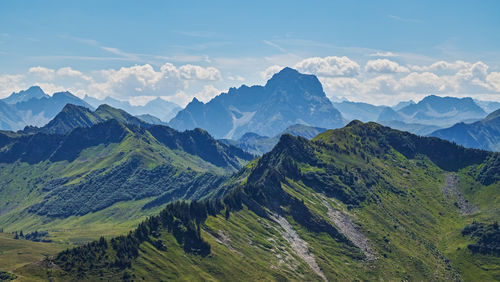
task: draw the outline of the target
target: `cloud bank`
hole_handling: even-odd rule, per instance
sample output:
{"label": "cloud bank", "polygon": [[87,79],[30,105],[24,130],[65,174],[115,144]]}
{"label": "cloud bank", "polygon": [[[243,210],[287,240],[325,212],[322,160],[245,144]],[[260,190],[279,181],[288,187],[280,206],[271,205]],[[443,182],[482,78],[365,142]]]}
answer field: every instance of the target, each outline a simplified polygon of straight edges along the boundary
{"label": "cloud bank", "polygon": [[[369,60],[363,63],[352,60],[346,57],[316,57],[301,60],[293,66],[301,72],[317,75],[322,84],[327,95],[331,97],[345,97],[354,101],[362,101],[377,104],[384,104],[391,105],[403,100],[412,99],[419,99],[430,94],[457,96],[469,96],[482,99],[500,100],[500,72],[490,72],[488,65],[481,61],[473,62],[467,62],[459,60],[451,62],[445,61],[437,61],[429,65],[409,65],[385,58],[381,59]],[[262,78],[269,78],[280,66],[274,65],[261,72]]]}
{"label": "cloud bank", "polygon": [[[457,96],[469,96],[476,98],[500,101],[500,72],[491,71],[489,66],[483,62],[449,61],[439,60],[429,64],[416,65],[407,64],[393,53],[367,54],[368,60],[362,61],[343,56],[312,57],[295,60],[290,66],[301,72],[317,75],[329,97],[345,97],[349,100],[391,105],[403,100],[413,99],[417,100],[431,94]],[[132,101],[148,101],[158,96],[183,106],[195,97],[202,101],[206,102],[222,92],[221,90],[246,82],[244,78],[248,73],[224,73],[214,66],[203,66],[191,64],[179,65],[167,62],[155,67],[149,64],[126,66],[116,69],[105,69],[90,71],[85,73],[71,67],[65,67],[54,69],[35,65],[22,74],[0,74],[0,98],[33,85],[39,85],[48,93],[68,90],[82,97],[86,95],[98,98],[109,96],[118,99]],[[275,73],[281,70],[285,65],[274,64],[257,73],[264,80],[268,79]]]}

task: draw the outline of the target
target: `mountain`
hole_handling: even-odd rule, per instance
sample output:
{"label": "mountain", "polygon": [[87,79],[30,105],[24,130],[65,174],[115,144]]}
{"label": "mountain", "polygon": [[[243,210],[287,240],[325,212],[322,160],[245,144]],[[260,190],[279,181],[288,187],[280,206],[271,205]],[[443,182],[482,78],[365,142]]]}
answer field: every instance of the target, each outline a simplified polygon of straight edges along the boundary
{"label": "mountain", "polygon": [[395,107],[391,108],[384,108],[380,113],[376,121],[384,125],[400,130],[408,131],[420,135],[427,135],[441,128],[449,126],[458,122],[468,122],[483,118],[486,114],[484,110],[480,107],[470,98],[438,97],[440,96],[431,95],[426,97],[416,104],[412,101],[406,102],[402,102]]}
{"label": "mountain", "polygon": [[484,110],[488,114],[500,109],[500,102],[491,101],[487,101],[479,100],[475,99],[474,102]]}
{"label": "mountain", "polygon": [[166,125],[168,124],[162,121],[158,118],[152,115],[148,114],[143,114],[135,116],[145,122],[152,124],[159,125]]}
{"label": "mountain", "polygon": [[413,133],[417,135],[426,136],[435,131],[440,129],[440,127],[431,125],[420,124],[416,123],[407,123],[400,121],[394,120],[390,120],[388,121],[379,121],[377,122],[381,124],[398,130],[405,131]]}
{"label": "mountain", "polygon": [[37,86],[33,86],[28,89],[15,93],[4,99],[0,100],[0,130],[19,130],[27,126],[42,126],[49,122],[58,113],[62,110],[65,105],[69,103],[89,108],[93,108],[82,100],[68,92],[62,92],[56,93],[52,96],[45,94],[41,88]]}
{"label": "mountain", "polygon": [[37,86],[33,86],[26,90],[15,93],[1,101],[7,103],[9,107],[0,104],[0,129],[7,130],[18,130],[28,126],[44,126],[60,112],[66,104],[73,104],[89,108],[93,108],[82,100],[69,92],[61,92],[55,93],[51,96],[45,94],[41,88]]}
{"label": "mountain", "polygon": [[381,111],[378,117],[377,122],[383,125],[388,126],[394,129],[406,131],[419,135],[425,136],[431,133],[436,130],[440,129],[440,127],[434,125],[414,123],[406,123],[401,120],[405,120],[403,115],[398,112],[392,108],[387,107]]}
{"label": "mountain", "polygon": [[472,121],[484,118],[487,113],[470,98],[441,97],[432,95],[426,97],[416,104],[409,105],[398,110],[397,113],[402,117],[402,121],[406,123],[415,123],[439,126],[441,127],[453,125],[458,122]]}
{"label": "mountain", "polygon": [[66,104],[72,104],[88,108],[92,108],[91,106],[79,98],[69,92],[58,92],[49,97],[45,97],[38,99],[31,99],[27,101],[20,102],[16,104],[16,109],[23,112],[27,113],[32,117],[30,121],[29,125],[39,126],[43,126],[60,112]]}
{"label": "mountain", "polygon": [[166,101],[160,98],[157,98],[141,106],[137,105],[136,106],[132,105],[127,101],[121,101],[107,96],[104,100],[100,100],[86,95],[83,100],[91,105],[96,108],[100,105],[105,104],[109,105],[113,107],[121,109],[133,115],[144,115],[148,114],[159,118],[162,122],[167,122],[173,118],[181,109],[178,105],[172,102]]}
{"label": "mountain", "polygon": [[330,101],[326,96],[320,83],[316,76],[302,74],[290,68],[285,68],[267,81],[266,86],[255,86],[249,87],[244,85],[239,88],[231,88],[228,92],[218,95],[206,104],[199,101],[195,98],[169,122],[170,126],[179,130],[191,129],[197,127],[205,129],[217,138],[237,139],[247,132],[252,132],[265,136],[273,136],[280,133],[289,126],[297,123],[327,128],[336,128],[342,126],[343,122],[340,112],[335,109]]}
{"label": "mountain", "polygon": [[50,96],[44,93],[44,91],[38,86],[33,86],[25,90],[23,90],[17,93],[12,93],[9,97],[2,99],[2,101],[8,104],[16,104],[21,102],[25,102],[30,100],[33,99],[50,98]]}
{"label": "mountain", "polygon": [[495,151],[500,151],[500,109],[486,116],[483,120],[468,124],[462,122],[456,124],[451,127],[434,131],[429,135],[454,142],[460,145],[467,147]]}
{"label": "mountain", "polygon": [[412,100],[408,100],[410,101],[402,101],[392,107],[393,110],[397,111],[407,106],[415,104],[416,103]]}
{"label": "mountain", "polygon": [[208,196],[215,187],[255,157],[238,148],[218,142],[206,132],[200,129],[179,132],[167,126],[147,124],[121,110],[103,104],[94,112],[79,106],[67,105],[61,113],[45,127],[28,133],[0,132],[0,225],[3,229],[20,230],[39,229],[80,230],[72,234],[61,231],[60,242],[71,243],[75,240],[85,240],[89,234],[99,234],[106,230],[107,234],[118,234],[131,228],[146,216],[158,211],[161,206],[176,199],[200,199]]}
{"label": "mountain", "polygon": [[122,110],[114,108],[105,104],[100,106],[93,112],[89,109],[84,107],[71,104],[66,104],[60,113],[55,116],[50,122],[41,128],[29,127],[25,129],[25,132],[30,133],[37,132],[41,132],[49,134],[65,134],[78,127],[90,127],[96,124],[109,120],[114,119],[125,124],[130,124],[145,127],[150,127],[151,125],[138,118],[133,116]]}
{"label": "mountain", "polygon": [[356,120],[360,120],[365,122],[370,121],[377,121],[380,114],[384,109],[389,107],[383,106],[375,106],[367,103],[357,102],[343,101],[341,102],[334,102],[333,104],[335,108],[339,110],[344,118],[348,121]]}
{"label": "mountain", "polygon": [[320,133],[326,131],[326,129],[322,128],[306,126],[306,125],[297,124],[288,127],[281,133],[273,137],[261,136],[255,133],[250,132],[245,134],[237,140],[225,139],[220,139],[221,142],[235,146],[249,153],[257,155],[261,155],[270,151],[277,144],[279,140],[281,135],[286,134],[290,134],[296,136],[300,136],[309,139],[311,139]]}
{"label": "mountain", "polygon": [[15,108],[13,105],[8,104],[3,101],[0,100],[0,129],[5,130],[13,130],[21,128],[24,124],[23,118]]}
{"label": "mountain", "polygon": [[103,238],[79,247],[66,250],[44,260],[18,269],[15,273],[26,279],[50,279],[54,281],[135,280],[157,281],[162,280],[266,281],[271,280],[332,281],[387,280],[394,281],[494,281],[500,278],[498,237],[500,233],[496,220],[500,215],[498,207],[500,186],[498,174],[498,154],[479,150],[467,149],[437,138],[420,137],[371,123],[355,121],[341,129],[327,131],[310,140],[285,134],[272,151],[253,161],[218,187],[220,197],[199,201],[171,203],[156,215],[148,218],[129,233],[110,239]]}

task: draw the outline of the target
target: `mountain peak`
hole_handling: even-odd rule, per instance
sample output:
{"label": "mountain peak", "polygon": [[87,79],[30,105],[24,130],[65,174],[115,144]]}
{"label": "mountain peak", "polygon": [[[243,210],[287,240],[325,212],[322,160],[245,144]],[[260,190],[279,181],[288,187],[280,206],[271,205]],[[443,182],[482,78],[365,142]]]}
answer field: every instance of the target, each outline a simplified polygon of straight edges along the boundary
{"label": "mountain peak", "polygon": [[282,70],[275,74],[276,75],[300,75],[300,73],[296,70],[292,68],[288,67],[283,68]]}
{"label": "mountain peak", "polygon": [[62,112],[72,112],[76,110],[79,110],[90,111],[89,109],[83,106],[76,105],[74,104],[69,103],[65,105],[61,111]]}
{"label": "mountain peak", "polygon": [[44,93],[42,89],[37,85],[35,85],[30,87],[25,91],[28,92],[40,92]]}
{"label": "mountain peak", "polygon": [[107,104],[101,104],[101,106],[100,104],[96,110],[97,111],[107,111],[115,109],[116,108],[114,108]]}
{"label": "mountain peak", "polygon": [[347,124],[346,127],[350,127],[363,126],[364,124],[364,123],[358,120],[353,120]]}
{"label": "mountain peak", "polygon": [[228,138],[237,139],[247,132],[253,132],[263,136],[274,136],[280,133],[290,125],[299,123],[312,125],[325,128],[335,128],[341,126],[343,122],[341,115],[335,108],[324,92],[321,83],[315,75],[303,74],[289,67],[283,69],[268,80],[265,86],[242,86],[238,88],[230,88],[227,93],[222,93],[206,103],[199,102],[195,97],[185,109],[179,112],[175,118],[170,121],[170,125],[179,130],[192,129],[196,127],[202,127],[218,138]]}
{"label": "mountain peak", "polygon": [[302,96],[306,93],[310,95],[317,96],[326,97],[321,84],[315,75],[309,74],[305,74],[301,73],[294,69],[287,67],[279,72],[273,75],[271,79],[268,80],[265,86],[269,91],[273,91],[277,89],[280,89],[288,93],[294,93]]}
{"label": "mountain peak", "polygon": [[484,119],[485,121],[494,119],[500,117],[500,109],[497,110],[491,113]]}
{"label": "mountain peak", "polygon": [[2,100],[9,104],[14,104],[27,101],[31,99],[35,99],[48,98],[49,96],[38,86],[32,86],[27,89],[16,93],[13,93],[8,97]]}
{"label": "mountain peak", "polygon": [[204,104],[200,101],[195,97],[193,97],[192,101],[189,103],[200,104]]}
{"label": "mountain peak", "polygon": [[272,82],[275,81],[280,81],[284,80],[288,81],[300,78],[301,76],[305,76],[305,74],[303,74],[294,69],[289,67],[285,67],[280,71],[279,72],[274,74],[268,81],[266,85],[266,86]]}
{"label": "mountain peak", "polygon": [[64,91],[62,92],[57,92],[53,94],[54,99],[55,98],[63,97],[74,98],[78,98],[70,92],[68,91]]}

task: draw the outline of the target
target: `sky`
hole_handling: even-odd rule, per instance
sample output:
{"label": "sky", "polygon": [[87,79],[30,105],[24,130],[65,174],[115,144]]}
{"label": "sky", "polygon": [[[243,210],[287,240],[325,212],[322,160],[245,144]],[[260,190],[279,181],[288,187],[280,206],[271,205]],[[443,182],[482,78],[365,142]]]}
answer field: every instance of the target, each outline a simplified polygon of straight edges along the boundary
{"label": "sky", "polygon": [[408,99],[419,100],[429,94],[460,97],[469,96],[478,99],[500,101],[500,1],[208,1],[47,1],[1,0],[0,5],[0,98],[33,85],[40,85],[48,94],[67,90],[81,97],[87,95],[101,99],[108,96],[138,104],[160,97],[183,106],[195,97],[205,102],[232,87],[265,83],[273,74],[286,66],[318,76],[328,97],[335,101],[342,97],[354,101],[391,105]]}

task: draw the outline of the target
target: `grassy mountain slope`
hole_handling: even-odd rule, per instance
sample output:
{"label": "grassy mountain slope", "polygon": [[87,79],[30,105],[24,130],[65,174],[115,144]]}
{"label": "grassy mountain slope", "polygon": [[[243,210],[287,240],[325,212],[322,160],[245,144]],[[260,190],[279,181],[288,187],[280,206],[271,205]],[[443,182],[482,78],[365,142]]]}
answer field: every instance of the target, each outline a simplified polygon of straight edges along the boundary
{"label": "grassy mountain slope", "polygon": [[64,135],[43,133],[27,134],[0,133],[0,218],[0,225],[6,232],[19,231],[50,230],[56,233],[61,229],[88,229],[97,231],[90,236],[78,234],[60,235],[64,239],[75,237],[94,238],[110,225],[116,224],[124,228],[118,233],[108,229],[104,234],[120,234],[157,209],[149,210],[175,199],[196,199],[205,197],[211,193],[211,187],[216,186],[232,172],[237,170],[253,157],[237,148],[219,143],[200,129],[180,133],[165,126],[153,126],[147,129],[112,119],[89,127],[79,127]]}
{"label": "grassy mountain slope", "polygon": [[78,127],[90,127],[96,124],[109,120],[114,119],[123,123],[146,127],[151,125],[133,116],[122,110],[106,105],[100,105],[94,112],[85,107],[71,104],[66,104],[62,110],[47,124],[41,128],[29,127],[24,131],[28,133],[42,132],[48,134],[65,134]]}
{"label": "grassy mountain slope", "polygon": [[[157,216],[151,217],[128,235],[108,240],[103,239],[79,248],[69,250],[43,262],[18,269],[15,273],[26,279],[53,277],[54,281],[83,280],[153,280],[168,279],[196,281],[207,280],[351,280],[496,280],[500,278],[499,257],[474,251],[468,245],[480,244],[475,237],[461,230],[477,230],[469,226],[474,220],[488,225],[499,216],[498,155],[484,151],[467,149],[436,138],[427,138],[393,130],[373,123],[353,122],[343,129],[327,131],[310,140],[284,134],[273,150],[251,163],[221,186],[224,196],[218,200],[170,204]],[[496,231],[492,226],[489,230],[494,235]]]}

